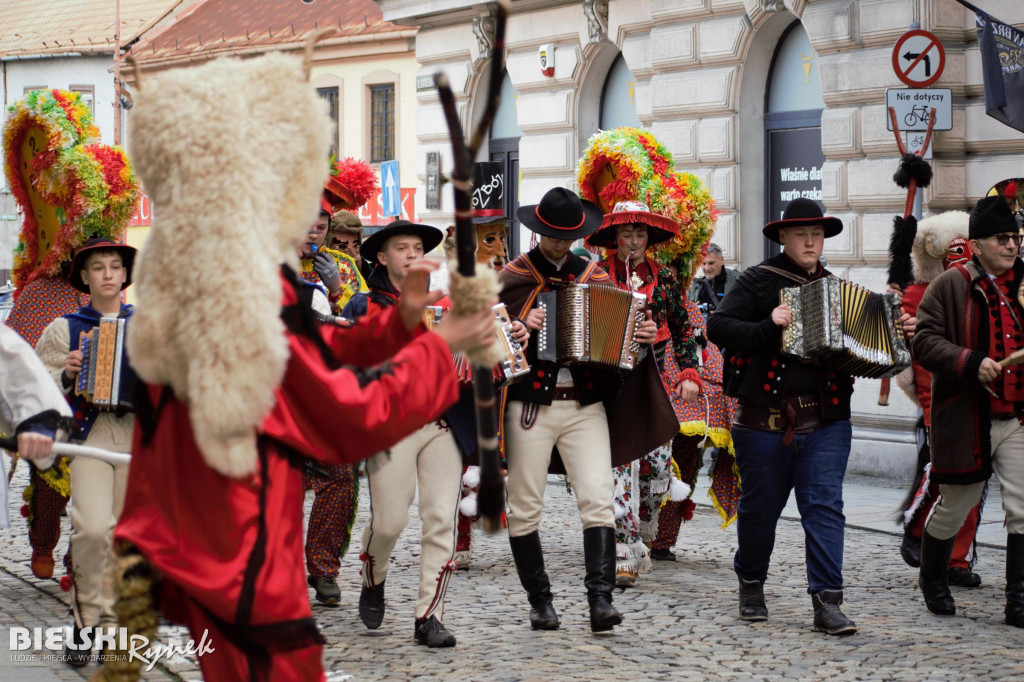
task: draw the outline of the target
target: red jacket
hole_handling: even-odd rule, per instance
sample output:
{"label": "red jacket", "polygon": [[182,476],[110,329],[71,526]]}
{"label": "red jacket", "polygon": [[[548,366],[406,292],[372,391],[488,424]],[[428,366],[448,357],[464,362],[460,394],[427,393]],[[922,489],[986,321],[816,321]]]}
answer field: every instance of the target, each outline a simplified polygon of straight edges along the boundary
{"label": "red jacket", "polygon": [[[259,428],[259,472],[244,480],[229,479],[206,465],[194,440],[187,405],[175,399],[167,386],[148,386],[148,394],[155,411],[137,417],[126,500],[115,535],[136,545],[165,578],[164,612],[179,623],[183,613],[175,608],[178,589],[245,638],[247,626],[279,624],[281,646],[317,637],[306,593],[303,554],[303,457],[330,463],[353,463],[386,449],[440,415],[459,395],[450,350],[438,336],[421,329],[409,335],[396,309],[371,317],[352,328],[319,327],[324,346],[293,324],[286,334],[291,352],[283,382],[276,391],[276,403]],[[283,307],[297,303],[296,290],[285,282]]]}
{"label": "red jacket", "polygon": [[[931,426],[931,373],[923,367],[915,358],[911,365],[914,379],[914,390],[920,406],[923,412],[924,423],[927,428]],[[904,311],[913,317],[917,317],[917,309],[927,287],[928,283],[914,283],[906,287],[903,300]]]}

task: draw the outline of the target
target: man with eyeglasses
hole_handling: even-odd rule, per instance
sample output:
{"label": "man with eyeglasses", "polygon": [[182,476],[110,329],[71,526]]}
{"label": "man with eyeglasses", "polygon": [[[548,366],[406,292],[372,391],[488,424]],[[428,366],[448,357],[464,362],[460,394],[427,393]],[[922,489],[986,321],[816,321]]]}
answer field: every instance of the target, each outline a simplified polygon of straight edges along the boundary
{"label": "man with eyeglasses", "polygon": [[1024,264],[1018,255],[1021,235],[1013,213],[1003,196],[991,196],[981,199],[970,214],[969,237],[974,256],[971,261],[950,268],[932,282],[919,305],[917,334],[912,342],[916,359],[932,373],[931,480],[938,484],[940,496],[925,526],[921,548],[920,586],[928,609],[937,615],[955,615],[955,603],[949,588],[948,567],[957,532],[972,508],[979,502],[987,481],[994,470],[1001,484],[1007,531],[1005,620],[1008,624],[1024,628],[1024,425],[1024,365],[998,362],[1024,349],[1024,311],[1018,298],[1024,271]]}

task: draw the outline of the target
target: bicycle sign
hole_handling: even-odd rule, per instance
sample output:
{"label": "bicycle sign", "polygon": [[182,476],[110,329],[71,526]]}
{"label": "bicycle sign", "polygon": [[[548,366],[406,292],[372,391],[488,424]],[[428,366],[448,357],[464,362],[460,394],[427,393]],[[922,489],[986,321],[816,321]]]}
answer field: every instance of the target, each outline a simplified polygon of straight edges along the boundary
{"label": "bicycle sign", "polygon": [[[934,130],[950,130],[952,126],[952,95],[950,89],[925,89],[891,88],[886,90],[886,107],[895,109],[897,121],[901,131],[927,131],[930,113],[933,106],[937,112]],[[888,130],[893,131],[891,119],[887,114],[886,118]]]}

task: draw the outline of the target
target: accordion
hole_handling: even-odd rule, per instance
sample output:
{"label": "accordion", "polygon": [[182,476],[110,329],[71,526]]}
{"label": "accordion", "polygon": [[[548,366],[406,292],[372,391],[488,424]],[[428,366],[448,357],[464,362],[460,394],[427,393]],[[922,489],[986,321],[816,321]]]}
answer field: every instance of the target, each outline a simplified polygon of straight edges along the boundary
{"label": "accordion", "polygon": [[911,358],[900,322],[899,300],[897,294],[877,294],[851,282],[829,276],[801,286],[786,288],[780,292],[780,303],[788,305],[793,313],[793,322],[783,330],[782,352],[801,358],[815,358],[824,360],[837,370],[856,377],[877,378],[892,377],[911,365]]}
{"label": "accordion", "polygon": [[544,323],[537,337],[538,359],[564,364],[591,363],[631,370],[636,366],[640,352],[640,344],[635,341],[635,332],[645,319],[646,299],[644,295],[604,285],[569,285],[550,292],[539,294],[537,298],[538,306],[545,311]]}
{"label": "accordion", "polygon": [[[504,304],[493,305],[496,319],[501,323],[496,333],[502,352],[502,358],[494,370],[494,378],[499,387],[507,384],[520,377],[529,373],[530,367],[522,347],[514,338],[511,333],[512,320]],[[469,383],[472,379],[472,368],[468,357],[461,352],[453,354],[457,375],[462,382]],[[424,322],[428,329],[433,329],[442,318],[443,308],[439,306],[427,306],[424,313]]]}
{"label": "accordion", "polygon": [[83,355],[83,367],[76,380],[75,393],[85,397],[90,404],[104,410],[134,411],[135,405],[134,395],[140,380],[128,362],[124,342],[126,318],[109,319],[104,317],[92,331],[80,332],[79,349]]}

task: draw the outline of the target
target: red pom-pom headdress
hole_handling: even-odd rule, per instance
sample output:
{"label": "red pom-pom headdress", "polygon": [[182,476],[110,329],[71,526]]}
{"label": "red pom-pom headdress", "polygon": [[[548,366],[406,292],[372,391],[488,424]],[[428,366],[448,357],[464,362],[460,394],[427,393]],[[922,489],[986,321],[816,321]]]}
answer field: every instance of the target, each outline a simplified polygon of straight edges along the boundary
{"label": "red pom-pom headdress", "polygon": [[341,210],[356,210],[365,204],[380,187],[376,175],[367,162],[348,157],[342,161],[333,163],[330,176],[326,181],[320,207],[332,214]]}

